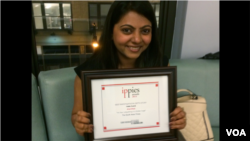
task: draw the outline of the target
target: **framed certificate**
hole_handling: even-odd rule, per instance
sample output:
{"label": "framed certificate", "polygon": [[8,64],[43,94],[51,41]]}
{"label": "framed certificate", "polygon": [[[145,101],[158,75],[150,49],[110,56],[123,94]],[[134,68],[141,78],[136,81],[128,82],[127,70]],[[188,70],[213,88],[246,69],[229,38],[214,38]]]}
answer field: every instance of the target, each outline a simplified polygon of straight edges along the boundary
{"label": "framed certificate", "polygon": [[143,69],[130,69],[108,70],[82,71],[81,73],[83,96],[83,110],[90,113],[92,115],[90,120],[94,127],[93,133],[89,134],[90,133],[85,134],[86,140],[141,140],[145,139],[154,140],[170,140],[172,141],[177,140],[177,130],[171,129],[169,125],[170,119],[170,113],[177,107],[177,96],[176,91],[177,87],[176,76],[176,67],[170,66],[172,67],[151,68]]}

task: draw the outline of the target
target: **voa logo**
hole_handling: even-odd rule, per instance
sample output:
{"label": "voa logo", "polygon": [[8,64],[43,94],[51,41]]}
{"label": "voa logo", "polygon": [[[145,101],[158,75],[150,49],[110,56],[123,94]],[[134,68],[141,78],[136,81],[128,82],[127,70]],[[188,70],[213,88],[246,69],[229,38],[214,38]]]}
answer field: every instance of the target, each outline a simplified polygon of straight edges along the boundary
{"label": "voa logo", "polygon": [[241,129],[241,131],[240,131],[237,129],[226,129],[227,135],[230,136],[231,136],[231,134],[234,136],[246,136],[246,134],[244,130],[245,129]]}

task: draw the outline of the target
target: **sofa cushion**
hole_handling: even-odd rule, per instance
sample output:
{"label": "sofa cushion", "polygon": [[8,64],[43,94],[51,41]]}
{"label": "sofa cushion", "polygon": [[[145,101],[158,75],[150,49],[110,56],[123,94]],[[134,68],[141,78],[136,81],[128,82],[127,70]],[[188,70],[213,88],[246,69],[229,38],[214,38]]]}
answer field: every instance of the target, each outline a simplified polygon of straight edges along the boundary
{"label": "sofa cushion", "polygon": [[[183,88],[191,90],[193,92],[198,95],[205,97],[205,98],[207,102],[207,110],[210,121],[212,126],[216,126],[219,127],[219,60],[214,60],[192,59],[171,59],[169,62],[171,67],[172,66],[177,66],[177,89],[183,89]],[[182,96],[182,93],[179,93],[178,96]]]}
{"label": "sofa cushion", "polygon": [[44,108],[45,117],[47,125],[48,135],[50,141],[83,141],[85,137],[78,135],[73,126],[71,122],[71,114],[73,106],[74,100],[74,80],[76,75],[72,67],[68,68],[66,68],[40,72],[39,77],[39,82],[41,89],[42,97]]}
{"label": "sofa cushion", "polygon": [[41,103],[38,90],[36,79],[34,75],[32,74],[31,73],[32,79],[32,141],[45,141],[49,140],[47,138],[45,124],[44,118],[43,116]]}

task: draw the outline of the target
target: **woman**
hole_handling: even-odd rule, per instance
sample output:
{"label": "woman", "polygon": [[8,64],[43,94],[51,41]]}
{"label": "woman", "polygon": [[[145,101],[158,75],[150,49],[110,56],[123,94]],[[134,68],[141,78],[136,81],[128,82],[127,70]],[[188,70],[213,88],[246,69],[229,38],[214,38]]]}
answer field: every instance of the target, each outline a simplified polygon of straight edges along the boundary
{"label": "woman", "polygon": [[[89,118],[90,114],[84,111],[82,107],[82,88],[81,84],[80,75],[81,70],[110,69],[137,68],[168,66],[168,58],[162,56],[159,43],[157,39],[157,35],[156,31],[157,27],[156,20],[151,4],[147,1],[123,1],[115,1],[112,5],[109,11],[102,34],[99,41],[100,46],[95,52],[91,58],[79,66],[74,69],[77,74],[75,79],[74,90],[75,88],[74,97],[74,106],[72,112],[72,123],[75,128],[77,133],[83,136],[85,132],[86,133],[93,133],[93,126],[90,122]],[[170,127],[172,129],[182,129],[186,126],[185,113],[179,106],[170,114],[171,118]]]}

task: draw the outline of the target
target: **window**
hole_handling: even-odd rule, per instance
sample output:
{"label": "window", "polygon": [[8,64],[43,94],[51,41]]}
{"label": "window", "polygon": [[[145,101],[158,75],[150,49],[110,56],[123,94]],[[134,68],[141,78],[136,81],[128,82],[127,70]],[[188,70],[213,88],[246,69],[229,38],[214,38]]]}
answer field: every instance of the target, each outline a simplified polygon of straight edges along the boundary
{"label": "window", "polygon": [[[97,30],[99,29],[99,30],[103,29],[105,21],[107,15],[109,10],[112,3],[89,3],[89,22],[90,20],[89,27],[90,25],[89,29],[92,29],[92,25],[95,25]],[[160,9],[160,5],[159,1],[158,3],[153,2],[155,3],[151,3],[152,6],[155,12],[157,24],[157,28],[159,24],[159,15]]]}
{"label": "window", "polygon": [[99,30],[103,29],[106,17],[110,8],[111,4],[112,3],[89,3],[89,23],[90,29],[93,27],[91,26],[95,24],[97,30]]}
{"label": "window", "polygon": [[157,23],[157,27],[159,27],[159,19],[160,7],[160,3],[151,3],[152,6],[155,12],[156,19]]}
{"label": "window", "polygon": [[35,23],[36,29],[44,29],[43,22],[43,18],[41,10],[41,4],[39,3],[34,3],[32,4],[33,10],[33,15]]}
{"label": "window", "polygon": [[34,2],[33,4],[32,2],[33,14],[35,25],[35,29],[39,30],[49,30],[53,29],[64,30],[72,29],[72,23],[71,4],[69,3],[48,3],[46,2],[42,3]]}

